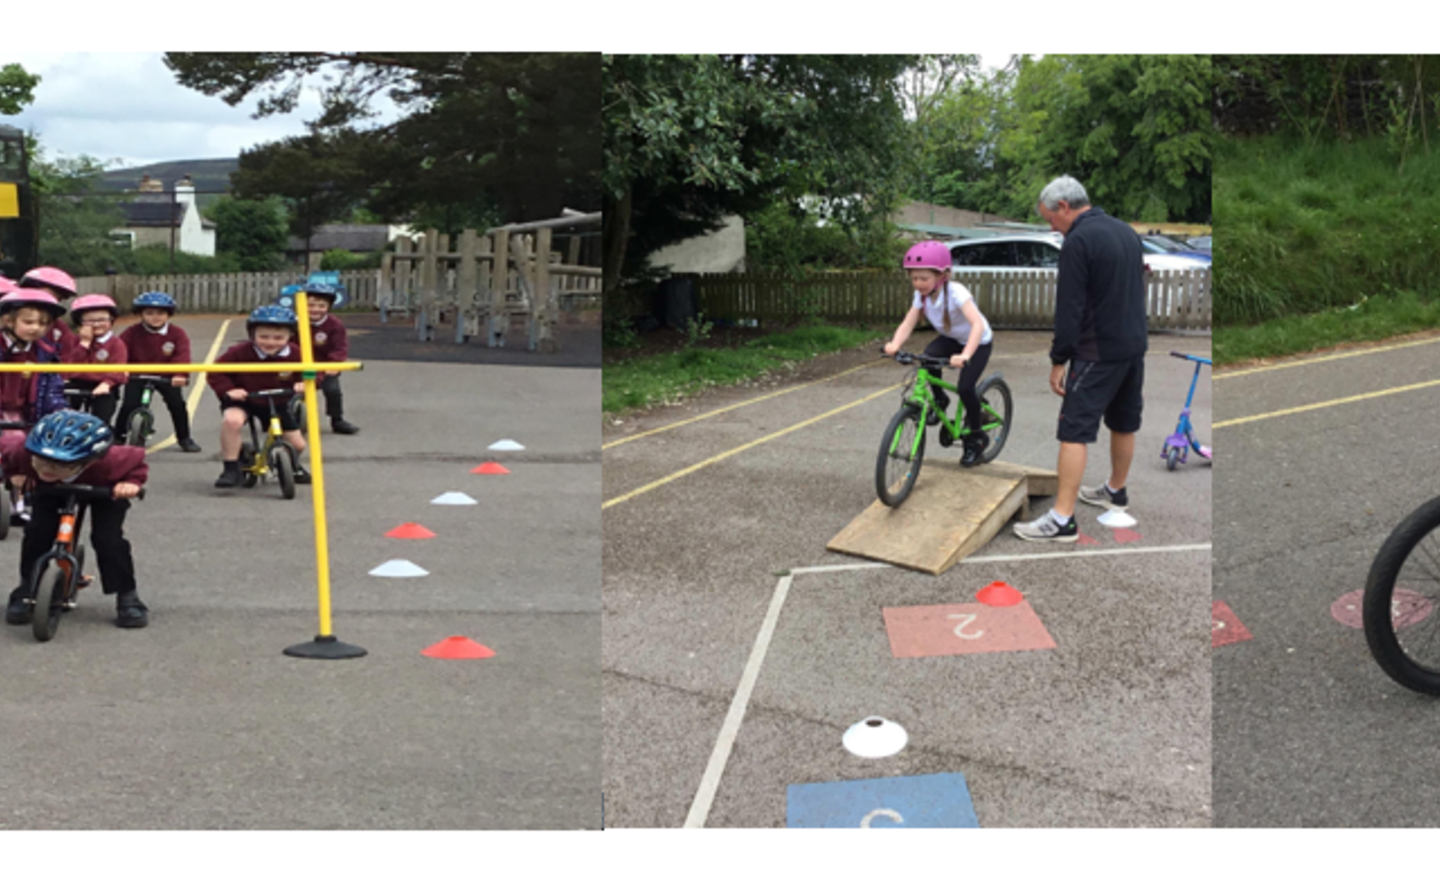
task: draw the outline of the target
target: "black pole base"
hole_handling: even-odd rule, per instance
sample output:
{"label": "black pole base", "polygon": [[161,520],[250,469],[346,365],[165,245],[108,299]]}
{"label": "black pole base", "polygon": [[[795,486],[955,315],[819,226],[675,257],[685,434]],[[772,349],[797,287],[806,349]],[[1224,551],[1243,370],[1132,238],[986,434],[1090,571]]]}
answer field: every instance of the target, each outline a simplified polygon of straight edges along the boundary
{"label": "black pole base", "polygon": [[364,648],[339,641],[333,636],[316,636],[313,642],[299,644],[284,649],[283,653],[289,656],[314,659],[348,659],[366,656],[367,652]]}

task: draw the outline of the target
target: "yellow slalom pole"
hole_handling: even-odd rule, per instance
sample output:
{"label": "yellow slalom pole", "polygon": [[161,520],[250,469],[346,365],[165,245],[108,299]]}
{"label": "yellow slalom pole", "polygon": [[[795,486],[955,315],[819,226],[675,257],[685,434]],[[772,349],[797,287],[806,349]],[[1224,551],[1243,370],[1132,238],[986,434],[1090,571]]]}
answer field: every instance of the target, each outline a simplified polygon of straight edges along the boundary
{"label": "yellow slalom pole", "polygon": [[[322,445],[316,385],[317,371],[308,369],[303,372],[304,392],[312,478],[312,495],[314,516],[319,618],[319,633],[314,642],[290,647],[285,650],[286,655],[329,659],[340,659],[366,655],[365,649],[337,641],[331,630],[330,575]],[[307,365],[315,367],[306,294],[303,290],[296,294],[295,309],[299,322],[299,332],[302,360]]]}

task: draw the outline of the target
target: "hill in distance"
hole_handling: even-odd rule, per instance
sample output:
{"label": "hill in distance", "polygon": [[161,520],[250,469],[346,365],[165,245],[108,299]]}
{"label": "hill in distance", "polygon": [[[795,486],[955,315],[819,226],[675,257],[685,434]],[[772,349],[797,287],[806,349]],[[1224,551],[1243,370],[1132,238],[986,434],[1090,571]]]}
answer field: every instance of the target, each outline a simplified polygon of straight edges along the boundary
{"label": "hill in distance", "polygon": [[187,174],[191,176],[197,190],[197,200],[202,208],[206,207],[217,199],[221,193],[229,190],[231,173],[238,169],[238,158],[222,158],[218,159],[194,159],[160,162],[147,165],[106,171],[102,177],[102,188],[109,191],[135,190],[144,174],[163,182],[168,193],[173,184]]}

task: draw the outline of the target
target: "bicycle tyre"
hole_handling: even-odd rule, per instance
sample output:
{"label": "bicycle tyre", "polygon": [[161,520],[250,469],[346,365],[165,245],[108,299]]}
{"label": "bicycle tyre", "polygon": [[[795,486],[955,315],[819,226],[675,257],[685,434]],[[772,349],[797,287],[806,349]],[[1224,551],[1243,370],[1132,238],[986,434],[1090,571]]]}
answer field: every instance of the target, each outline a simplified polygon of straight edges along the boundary
{"label": "bicycle tyre", "polygon": [[125,437],[125,446],[144,447],[147,437],[145,414],[143,410],[135,410],[130,416],[127,422]]}
{"label": "bicycle tyre", "polygon": [[[1384,671],[1396,682],[1412,690],[1440,697],[1440,646],[1434,652],[1436,657],[1422,661],[1406,649],[1406,641],[1418,648],[1423,642],[1440,643],[1440,570],[1436,570],[1435,555],[1440,549],[1440,508],[1440,497],[1423,504],[1396,527],[1377,553],[1367,578],[1362,606],[1362,615],[1366,639],[1372,655]],[[1430,581],[1421,598],[1429,607],[1428,615],[1407,629],[1420,629],[1426,622],[1425,634],[1415,633],[1413,641],[1402,638],[1396,624],[1396,583],[1418,547],[1424,560],[1415,562],[1415,574],[1428,574]],[[1419,583],[1415,578],[1406,578],[1407,591]],[[1428,540],[1434,543],[1427,549],[1419,546]]]}
{"label": "bicycle tyre", "polygon": [[[878,452],[875,475],[877,496],[887,506],[896,507],[903,503],[912,490],[923,462],[926,441],[921,408],[908,404],[895,413],[886,429]],[[908,450],[914,444],[916,452],[912,460],[909,455]],[[916,444],[916,431],[920,435]]]}
{"label": "bicycle tyre", "polygon": [[254,445],[248,441],[243,441],[241,447],[239,461],[242,472],[242,485],[246,488],[253,488],[258,482],[258,475],[249,469],[254,466],[256,454]]}
{"label": "bicycle tyre", "polygon": [[30,579],[30,589],[34,602],[32,610],[32,633],[37,641],[44,642],[51,640],[57,632],[66,596],[67,574],[56,564],[54,558],[42,558],[35,566]]}
{"label": "bicycle tyre", "polygon": [[295,421],[302,436],[308,437],[308,423],[303,396],[295,395],[287,406],[292,416]]}
{"label": "bicycle tyre", "polygon": [[296,453],[288,442],[280,441],[273,447],[271,465],[277,473],[282,496],[286,500],[292,500],[296,494],[295,472],[296,462]]}
{"label": "bicycle tyre", "polygon": [[13,514],[13,507],[11,497],[11,489],[8,484],[0,488],[0,540],[4,540],[8,535],[10,527],[10,521]]}
{"label": "bicycle tyre", "polygon": [[[990,442],[980,458],[980,463],[988,463],[996,459],[1007,441],[1013,414],[1013,398],[1007,383],[998,375],[992,375],[981,382],[977,389],[983,408],[987,406],[994,410],[1000,416],[1000,424],[986,433]],[[982,422],[988,423],[989,413],[982,413]]]}

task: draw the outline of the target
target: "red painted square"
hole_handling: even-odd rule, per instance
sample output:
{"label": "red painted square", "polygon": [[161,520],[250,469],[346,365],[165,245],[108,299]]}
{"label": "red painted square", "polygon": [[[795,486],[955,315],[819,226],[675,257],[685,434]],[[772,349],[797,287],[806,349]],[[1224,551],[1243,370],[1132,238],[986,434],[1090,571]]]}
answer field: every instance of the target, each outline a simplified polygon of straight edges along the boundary
{"label": "red painted square", "polygon": [[1215,600],[1212,604],[1212,648],[1233,643],[1253,639],[1252,635],[1239,620],[1233,611],[1222,601]]}
{"label": "red painted square", "polygon": [[1098,545],[1101,543],[1092,537],[1083,533],[1079,533],[1077,543],[1082,546],[1089,545]]}
{"label": "red painted square", "polygon": [[1015,606],[998,607],[975,603],[949,605],[884,608],[883,612],[894,658],[1045,649],[1052,649],[1057,646],[1026,600]]}
{"label": "red painted square", "polygon": [[1126,528],[1117,528],[1113,530],[1115,539],[1119,543],[1126,543],[1135,542],[1141,540],[1141,535],[1138,533]]}

